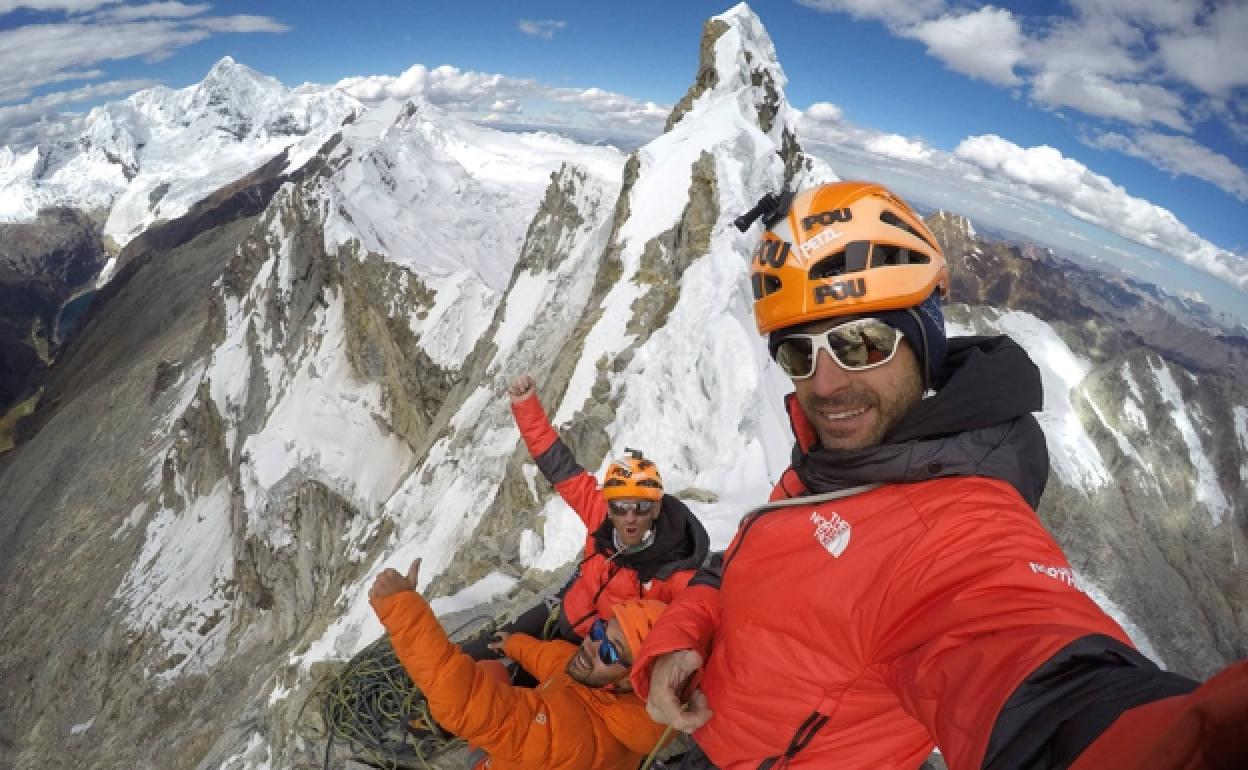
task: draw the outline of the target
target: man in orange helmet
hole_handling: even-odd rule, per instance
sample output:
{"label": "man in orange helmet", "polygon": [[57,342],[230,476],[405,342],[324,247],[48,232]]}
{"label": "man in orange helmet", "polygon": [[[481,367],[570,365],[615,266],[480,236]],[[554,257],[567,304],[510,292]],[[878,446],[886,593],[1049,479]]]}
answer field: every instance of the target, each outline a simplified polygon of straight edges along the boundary
{"label": "man in orange helmet", "polygon": [[[587,533],[584,555],[572,580],[561,591],[553,635],[578,644],[598,618],[609,617],[611,605],[628,598],[643,598],[669,602],[687,584],[709,555],[709,537],[699,520],[679,498],[665,494],[659,468],[639,451],[631,450],[608,466],[602,485],[578,463],[550,424],[536,392],[536,382],[524,373],[510,381],[508,389],[514,416],[524,442],[541,472],[584,523]],[[551,615],[551,607],[536,605],[503,629],[540,636]],[[487,657],[488,639],[484,635],[463,644],[463,649],[478,660]]]}
{"label": "man in orange helmet", "polygon": [[1062,551],[1034,514],[1049,468],[1044,436],[1032,414],[1043,406],[1040,374],[1023,350],[1007,337],[946,339],[939,301],[949,283],[945,259],[931,232],[906,204],[879,185],[848,181],[766,199],[750,215],[765,217],[765,229],[751,267],[757,325],[796,391],[786,401],[796,440],[792,464],[772,491],[771,502],[745,515],[718,571],[703,570],[673,603],[647,640],[630,676],[657,720],[691,732],[700,749],[687,757],[684,768],[764,769],[915,770],[937,745],[951,770],[1248,767],[1248,664],[1232,667],[1204,685],[1159,669],[1136,651],[1124,631],[1079,590]]}
{"label": "man in orange helmet", "polygon": [[444,729],[475,746],[490,757],[475,766],[503,770],[634,770],[660,740],[664,731],[648,717],[644,705],[631,690],[626,673],[637,649],[665,607],[661,602],[634,599],[616,604],[609,619],[598,619],[579,648],[562,640],[542,642],[524,634],[499,634],[493,644],[541,681],[536,689],[515,687],[490,672],[489,663],[477,663],[451,642],[424,598],[416,591],[419,565],[416,559],[405,576],[390,568],[379,574],[369,592],[370,603],[386,629],[397,656],[428,703],[430,714]]}

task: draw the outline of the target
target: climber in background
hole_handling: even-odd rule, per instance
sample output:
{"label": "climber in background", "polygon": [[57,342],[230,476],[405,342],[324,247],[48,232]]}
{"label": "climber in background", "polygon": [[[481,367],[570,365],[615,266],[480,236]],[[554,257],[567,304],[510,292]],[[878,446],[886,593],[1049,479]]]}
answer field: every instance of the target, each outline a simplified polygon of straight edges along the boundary
{"label": "climber in background", "polygon": [[423,596],[416,591],[420,562],[416,559],[405,576],[390,568],[379,574],[369,592],[370,603],[386,629],[399,660],[427,701],[431,715],[443,728],[474,746],[470,767],[497,770],[636,770],[645,755],[655,750],[665,731],[649,718],[644,704],[631,690],[627,674],[636,650],[665,607],[662,602],[632,599],[615,604],[608,619],[596,618],[579,647],[562,640],[540,641],[522,633],[499,632],[490,644],[518,663],[541,683],[535,690],[510,685],[499,661],[474,661],[451,642]]}
{"label": "climber in background", "polygon": [[[500,629],[542,638],[544,629],[552,625],[549,635],[579,644],[597,619],[610,617],[610,608],[621,600],[642,598],[670,602],[709,557],[709,538],[702,524],[682,501],[664,493],[662,478],[656,465],[639,451],[631,450],[608,466],[602,485],[580,465],[552,427],[536,393],[536,382],[524,373],[512,380],[508,387],[513,413],[522,437],[539,470],[586,525],[587,535],[583,557],[573,578],[558,594],[563,600],[554,606],[542,602]],[[462,644],[463,650],[477,660],[492,657],[488,632]]]}

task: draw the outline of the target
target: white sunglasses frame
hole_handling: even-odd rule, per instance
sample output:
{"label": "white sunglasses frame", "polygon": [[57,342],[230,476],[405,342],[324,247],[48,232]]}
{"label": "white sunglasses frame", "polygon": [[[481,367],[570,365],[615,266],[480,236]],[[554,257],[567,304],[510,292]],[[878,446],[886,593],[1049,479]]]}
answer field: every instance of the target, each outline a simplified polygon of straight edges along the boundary
{"label": "white sunglasses frame", "polygon": [[[842,370],[850,372],[864,372],[885,365],[895,357],[900,346],[903,335],[901,331],[876,318],[861,318],[841,324],[816,334],[797,333],[786,335],[776,347],[776,354],[773,358],[784,373],[792,380],[803,380],[812,377],[817,369],[820,351],[826,352],[829,358],[835,362]],[[854,329],[876,324],[881,325],[891,330],[895,335],[892,349],[882,360],[862,366],[850,366],[843,363],[833,350],[828,340],[828,334],[834,331]],[[792,339],[808,339],[812,344],[811,359],[812,363],[810,372],[800,376],[789,374],[779,362],[778,353],[783,343]]]}

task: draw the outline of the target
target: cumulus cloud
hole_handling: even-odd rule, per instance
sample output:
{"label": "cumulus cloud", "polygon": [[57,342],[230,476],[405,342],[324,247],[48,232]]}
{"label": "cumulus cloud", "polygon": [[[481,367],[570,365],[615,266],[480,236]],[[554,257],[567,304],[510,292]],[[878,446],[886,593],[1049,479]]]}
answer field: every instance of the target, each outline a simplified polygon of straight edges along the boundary
{"label": "cumulus cloud", "polygon": [[1158,47],[1161,59],[1168,71],[1206,94],[1218,96],[1225,95],[1233,88],[1248,85],[1248,18],[1248,2],[1217,4],[1207,18],[1197,24],[1175,30],[1160,37]]}
{"label": "cumulus cloud", "polygon": [[913,140],[897,135],[889,134],[871,138],[865,143],[864,148],[872,153],[895,159],[926,164],[932,157],[932,149],[920,141]]}
{"label": "cumulus cloud", "polygon": [[1208,181],[1227,191],[1242,201],[1248,201],[1248,174],[1225,155],[1213,151],[1185,137],[1151,132],[1141,132],[1130,138],[1110,131],[1089,142],[1094,146],[1112,149],[1146,160],[1158,167],[1175,175],[1188,175]]}
{"label": "cumulus cloud", "polygon": [[1121,187],[1051,147],[1044,146],[1024,148],[994,134],[964,139],[954,151],[955,158],[973,165],[984,175],[1005,180],[1018,192],[1060,207],[1075,216],[1142,244],[1179,258],[1242,290],[1248,291],[1248,266],[1243,258],[1218,247],[1195,234],[1166,209],[1130,195]]}
{"label": "cumulus cloud", "polygon": [[530,36],[539,37],[547,40],[551,40],[557,32],[562,31],[567,25],[567,21],[557,20],[531,20],[521,19],[518,23],[518,29],[523,33]]}
{"label": "cumulus cloud", "polygon": [[384,99],[419,97],[470,119],[497,122],[503,119],[533,124],[558,126],[576,124],[583,128],[602,128],[617,132],[625,128],[634,135],[650,138],[661,133],[670,107],[595,88],[581,89],[552,87],[531,79],[468,71],[445,65],[430,69],[417,64],[397,77],[379,76],[347,78],[336,85],[366,104]]}
{"label": "cumulus cloud", "polygon": [[843,112],[842,108],[834,104],[826,102],[817,102],[810,105],[803,114],[806,118],[823,123],[840,123],[843,119]]}
{"label": "cumulus cloud", "polygon": [[1024,60],[1023,37],[1019,23],[1008,10],[987,6],[972,12],[959,15],[949,15],[933,20],[919,23],[904,33],[925,43],[929,54],[942,61],[953,70],[978,79],[1005,86],[1015,86],[1022,82],[1013,69]]}

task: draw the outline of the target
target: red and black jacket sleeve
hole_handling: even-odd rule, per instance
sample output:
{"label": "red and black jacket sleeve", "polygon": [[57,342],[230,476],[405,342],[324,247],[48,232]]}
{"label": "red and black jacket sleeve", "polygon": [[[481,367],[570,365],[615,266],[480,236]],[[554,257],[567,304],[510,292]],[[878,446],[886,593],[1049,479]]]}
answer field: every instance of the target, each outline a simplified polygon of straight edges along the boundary
{"label": "red and black jacket sleeve", "polygon": [[513,415],[527,449],[543,475],[552,485],[567,504],[576,512],[590,532],[596,530],[606,518],[606,504],[595,478],[577,463],[572,453],[553,428],[537,396],[534,395],[512,404]]}

